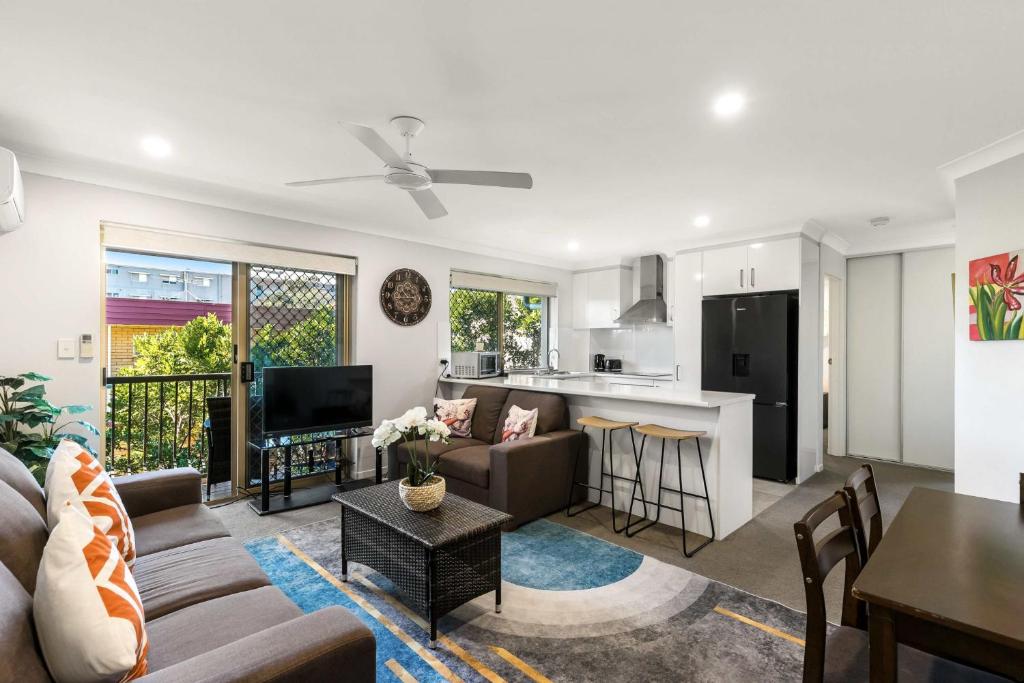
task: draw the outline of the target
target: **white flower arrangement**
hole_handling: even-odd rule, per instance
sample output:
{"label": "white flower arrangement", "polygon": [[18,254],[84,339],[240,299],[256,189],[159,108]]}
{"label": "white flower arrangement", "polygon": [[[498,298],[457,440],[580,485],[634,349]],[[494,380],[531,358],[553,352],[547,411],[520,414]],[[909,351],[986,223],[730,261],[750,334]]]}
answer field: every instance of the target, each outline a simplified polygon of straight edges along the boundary
{"label": "white flower arrangement", "polygon": [[[423,485],[434,473],[436,463],[429,463],[429,455],[426,451],[426,442],[441,441],[447,443],[450,435],[450,428],[443,422],[433,418],[427,420],[427,410],[422,407],[414,407],[405,412],[402,416],[391,420],[385,419],[375,431],[372,438],[372,446],[385,448],[401,439],[408,443],[411,442],[409,469],[409,484],[414,487]],[[424,442],[424,462],[419,461],[416,443],[420,436]]]}

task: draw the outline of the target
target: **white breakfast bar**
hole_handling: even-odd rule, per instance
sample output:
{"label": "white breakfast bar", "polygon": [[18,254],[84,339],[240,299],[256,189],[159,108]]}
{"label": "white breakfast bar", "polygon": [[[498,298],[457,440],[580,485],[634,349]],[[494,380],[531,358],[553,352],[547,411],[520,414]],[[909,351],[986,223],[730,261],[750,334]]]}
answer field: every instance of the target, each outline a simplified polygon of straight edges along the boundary
{"label": "white breakfast bar", "polygon": [[[442,379],[445,397],[458,399],[469,385],[497,386],[519,390],[562,394],[568,403],[573,429],[578,418],[587,415],[643,424],[652,423],[672,428],[707,432],[701,444],[711,506],[717,538],[723,539],[752,518],[752,394],[681,390],[668,386],[631,386],[597,381],[590,375],[554,377],[523,375],[486,379]],[[659,486],[661,440],[648,438],[641,466],[641,480],[649,501],[653,501]],[[632,479],[635,469],[629,429],[614,431],[614,473]],[[700,493],[702,488],[696,448],[690,440],[682,443],[683,465],[682,480],[685,491]],[[703,535],[711,533],[704,501],[685,497],[687,529]],[[599,433],[591,433],[589,475],[591,485],[598,486],[601,453]],[[670,442],[665,449],[664,484],[674,488],[678,486],[675,445]],[[629,481],[615,480],[615,506],[621,510],[628,508],[632,486]],[[680,514],[664,509],[659,521],[677,527],[681,526]],[[665,492],[663,503],[678,507],[678,495]],[[636,450],[641,448],[641,435],[635,434]],[[648,504],[648,517],[654,518],[654,507]],[[643,513],[638,502],[634,507],[634,514]],[[598,492],[591,491],[590,499],[597,502]],[[604,504],[609,505],[609,497],[604,495]]]}

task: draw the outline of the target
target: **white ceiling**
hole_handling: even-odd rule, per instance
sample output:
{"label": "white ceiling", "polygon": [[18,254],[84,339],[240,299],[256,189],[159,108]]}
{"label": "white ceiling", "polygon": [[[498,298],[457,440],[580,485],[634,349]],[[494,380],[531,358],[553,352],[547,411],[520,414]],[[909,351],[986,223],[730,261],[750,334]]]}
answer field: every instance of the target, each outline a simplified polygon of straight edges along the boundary
{"label": "white ceiling", "polygon": [[[336,225],[470,248],[499,248],[544,259],[588,261],[759,230],[783,229],[811,220],[854,244],[873,238],[869,217],[891,215],[887,236],[925,234],[952,220],[953,209],[936,167],[1024,127],[1024,4],[1016,0],[696,1],[519,0],[499,3],[478,0],[130,2],[5,2],[0,50],[0,142],[25,156],[24,166],[92,179],[135,178],[282,215],[296,215]],[[342,118],[376,126],[396,147],[400,142],[386,122],[397,113],[418,115],[429,124],[413,146],[417,160],[435,167],[532,172],[536,186],[530,191],[451,186],[435,188],[451,216],[428,222],[401,190],[380,184],[352,184],[300,189],[282,187],[289,180],[377,172],[380,162],[335,123]],[[709,112],[713,96],[734,87],[750,96],[748,111],[733,122],[721,122]],[[149,133],[170,139],[175,153],[164,161],[147,158],[138,141]],[[694,229],[690,219],[701,212],[712,215],[711,227]],[[571,239],[583,245],[574,255],[565,249]]]}

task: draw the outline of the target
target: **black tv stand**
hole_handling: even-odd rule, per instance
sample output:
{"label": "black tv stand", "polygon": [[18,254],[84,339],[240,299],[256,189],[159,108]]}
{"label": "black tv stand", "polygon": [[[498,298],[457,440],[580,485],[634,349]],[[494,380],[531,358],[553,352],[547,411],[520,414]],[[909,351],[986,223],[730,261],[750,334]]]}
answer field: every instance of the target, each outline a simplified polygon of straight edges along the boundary
{"label": "black tv stand", "polygon": [[[260,516],[321,504],[330,501],[333,494],[382,483],[382,448],[375,449],[375,476],[371,478],[341,480],[341,459],[336,459],[334,483],[327,482],[293,490],[292,461],[292,446],[306,447],[320,443],[335,443],[336,453],[340,454],[343,441],[372,435],[372,428],[355,428],[318,434],[313,438],[292,443],[292,438],[287,436],[263,438],[259,435],[249,441],[249,448],[260,451],[260,492],[258,498],[249,502],[249,506]],[[270,492],[270,451],[284,448],[284,472],[283,487],[280,492]],[[302,477],[318,476],[319,473]]]}

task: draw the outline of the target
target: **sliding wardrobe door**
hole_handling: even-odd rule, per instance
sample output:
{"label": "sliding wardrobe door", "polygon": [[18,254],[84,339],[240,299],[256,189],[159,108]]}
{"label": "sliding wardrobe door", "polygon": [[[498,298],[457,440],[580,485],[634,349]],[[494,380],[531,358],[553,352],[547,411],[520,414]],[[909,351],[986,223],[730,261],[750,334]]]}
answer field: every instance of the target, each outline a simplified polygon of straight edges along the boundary
{"label": "sliding wardrobe door", "polygon": [[951,470],[954,465],[953,443],[954,439],[954,307],[951,275],[954,271],[954,256],[952,247],[905,253],[903,257],[903,321],[902,380],[903,462]]}
{"label": "sliding wardrobe door", "polygon": [[901,256],[897,254],[849,259],[847,281],[847,413],[848,455],[896,461],[901,460],[901,369],[902,279]]}

